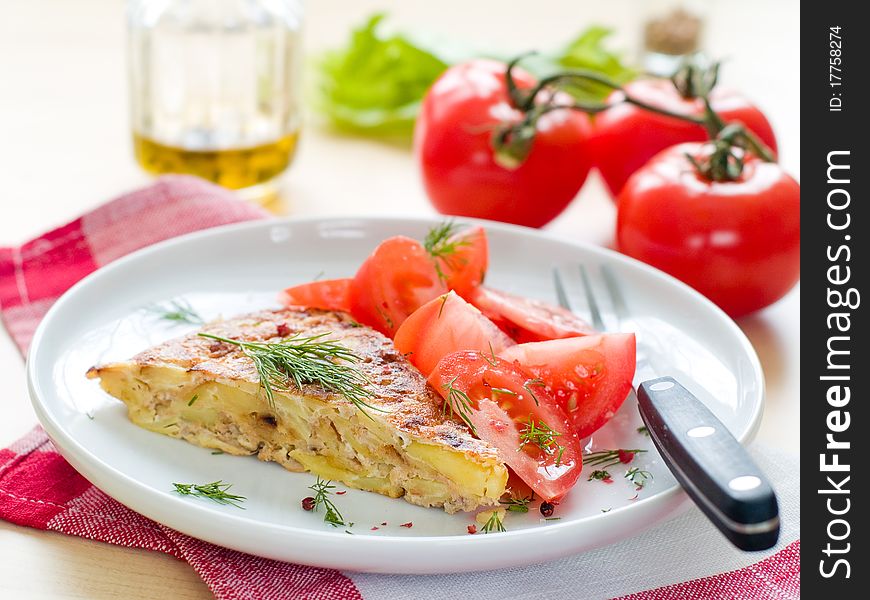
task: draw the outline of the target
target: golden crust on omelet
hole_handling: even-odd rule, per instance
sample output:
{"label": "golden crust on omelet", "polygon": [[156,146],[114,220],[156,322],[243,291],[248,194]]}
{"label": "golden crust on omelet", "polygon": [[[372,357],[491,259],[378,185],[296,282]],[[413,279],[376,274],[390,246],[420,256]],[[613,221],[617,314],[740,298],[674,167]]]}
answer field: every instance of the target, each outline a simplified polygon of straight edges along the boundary
{"label": "golden crust on omelet", "polygon": [[[252,360],[238,346],[192,334],[168,341],[140,353],[128,361],[90,368],[87,376],[101,379],[102,387],[129,405],[131,418],[141,426],[200,445],[239,454],[258,454],[262,460],[275,460],[291,470],[310,470],[353,486],[407,499],[416,504],[466,510],[496,503],[504,488],[508,474],[496,449],[473,436],[466,426],[444,414],[442,399],[385,335],[358,324],[347,313],[310,309],[285,309],[258,312],[208,324],[200,331],[239,341],[278,342],[295,334],[310,336],[323,334],[352,351],[359,358],[353,365],[366,379],[365,389],[370,393],[364,413],[350,401],[315,384],[275,392],[277,405],[270,410]],[[222,411],[220,394],[228,398],[236,390],[244,390],[248,398],[245,410]],[[188,399],[198,389],[203,397],[196,406],[187,407]],[[207,417],[192,415],[195,408],[214,408]]]}
{"label": "golden crust on omelet", "polygon": [[[361,326],[346,313],[313,309],[285,309],[264,311],[212,323],[202,328],[201,332],[238,340],[257,342],[277,342],[290,335],[299,334],[310,336],[327,333],[327,339],[337,341],[360,357],[355,366],[368,380],[366,388],[373,396],[365,402],[378,410],[368,412],[372,415],[388,421],[396,430],[409,433],[416,437],[445,443],[458,450],[497,458],[495,449],[473,436],[465,425],[446,417],[443,413],[443,400],[427,383],[424,377],[393,345],[390,339],[367,327]],[[210,379],[237,380],[258,384],[259,378],[253,363],[238,346],[202,337],[196,333],[168,341],[134,356],[130,361],[142,365],[171,364]],[[334,404],[351,404],[343,396],[328,392],[316,385],[305,385],[302,390],[290,390]],[[88,376],[95,376],[106,366],[93,368]]]}

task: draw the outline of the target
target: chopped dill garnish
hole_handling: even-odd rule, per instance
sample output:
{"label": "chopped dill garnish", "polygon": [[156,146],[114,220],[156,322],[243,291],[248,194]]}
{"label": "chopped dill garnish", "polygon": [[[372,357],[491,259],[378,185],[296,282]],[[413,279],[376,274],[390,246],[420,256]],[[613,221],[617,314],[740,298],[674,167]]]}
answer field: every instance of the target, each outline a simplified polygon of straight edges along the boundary
{"label": "chopped dill garnish", "polygon": [[375,306],[379,314],[387,328],[392,330],[394,327],[394,323],[392,319],[380,306]]}
{"label": "chopped dill garnish", "polygon": [[220,450],[216,450],[211,452],[211,455],[220,455],[224,454],[224,451]]}
{"label": "chopped dill garnish", "polygon": [[299,390],[306,384],[315,384],[330,392],[338,393],[351,402],[362,412],[371,418],[365,408],[382,411],[365,402],[374,396],[365,387],[367,380],[361,372],[344,362],[354,363],[360,358],[349,349],[338,342],[324,339],[330,333],[325,333],[307,337],[296,334],[279,342],[247,342],[200,332],[199,336],[235,345],[241,348],[245,355],[252,360],[259,377],[260,385],[270,405],[274,407],[274,390],[287,391],[293,383]]}
{"label": "chopped dill garnish", "polygon": [[640,490],[646,485],[647,481],[652,479],[653,477],[650,472],[642,470],[637,467],[633,467],[626,472],[624,476],[626,478]]}
{"label": "chopped dill garnish", "polygon": [[173,426],[177,426],[177,422],[173,422],[165,425],[164,428],[168,428]]}
{"label": "chopped dill garnish", "polygon": [[506,530],[503,524],[502,518],[498,510],[493,510],[487,522],[483,525],[482,530],[484,533],[501,532],[505,532]]}
{"label": "chopped dill garnish", "polygon": [[534,401],[536,406],[540,406],[539,401],[537,396],[532,389],[532,387],[545,387],[546,385],[543,380],[538,378],[533,378],[535,379],[530,379],[525,382],[523,387],[531,396]]}
{"label": "chopped dill garnish", "polygon": [[603,450],[587,454],[583,458],[583,465],[599,466],[603,469],[620,463],[627,464],[636,454],[648,452],[646,450],[640,449],[621,449],[617,450]]}
{"label": "chopped dill garnish", "polygon": [[455,270],[465,263],[455,256],[459,248],[469,245],[468,240],[451,240],[454,234],[463,227],[452,220],[448,220],[431,228],[423,241],[423,245],[428,254],[435,260],[435,267],[439,278],[443,281],[447,278],[441,267],[442,262],[451,270]]}
{"label": "chopped dill garnish", "polygon": [[448,293],[444,295],[440,298],[442,298],[441,304],[439,308],[438,317],[440,319],[442,315],[446,302],[451,294]]}
{"label": "chopped dill garnish", "polygon": [[205,321],[192,307],[189,302],[183,299],[173,299],[163,303],[158,303],[147,306],[146,309],[164,320],[194,324],[203,324]]}
{"label": "chopped dill garnish", "polygon": [[590,481],[597,480],[602,481],[611,480],[612,482],[611,476],[609,472],[605,470],[594,470],[589,476],[587,480]]}
{"label": "chopped dill garnish", "polygon": [[501,388],[493,387],[490,392],[495,395],[500,395],[517,396],[518,394],[511,390],[505,388]]}
{"label": "chopped dill garnish", "polygon": [[650,436],[650,433],[647,427],[647,426],[644,425],[637,428],[637,433],[644,435],[648,437]]}
{"label": "chopped dill garnish", "polygon": [[442,386],[447,393],[447,397],[442,408],[442,415],[446,414],[448,407],[452,414],[458,416],[476,435],[476,429],[470,419],[471,413],[471,401],[467,393],[453,386],[458,378],[458,376]]}
{"label": "chopped dill garnish", "polygon": [[199,398],[198,394],[194,394],[193,396],[188,403],[188,406],[192,406],[198,399]]}
{"label": "chopped dill garnish", "polygon": [[532,444],[538,447],[547,455],[556,455],[555,466],[560,466],[565,447],[558,444],[555,439],[563,434],[554,430],[541,420],[536,423],[531,415],[528,416],[528,422],[523,424],[520,433],[520,438],[521,444],[517,451],[521,451],[527,444]]}
{"label": "chopped dill garnish", "polygon": [[219,480],[214,482],[202,485],[190,484],[173,483],[176,492],[182,495],[189,495],[199,497],[207,498],[221,504],[226,504],[241,508],[240,502],[247,499],[243,496],[227,493],[232,485]]}
{"label": "chopped dill garnish", "polygon": [[335,488],[331,481],[324,481],[318,476],[316,482],[308,488],[315,492],[314,499],[314,505],[312,510],[317,511],[318,507],[323,506],[325,510],[324,521],[335,527],[346,525],[340,512],[335,505],[328,497],[332,494],[331,490]]}
{"label": "chopped dill garnish", "polygon": [[500,501],[500,504],[505,505],[507,511],[525,513],[529,512],[529,505],[534,499],[534,492],[530,496],[518,498],[512,497],[508,500],[504,501]]}
{"label": "chopped dill garnish", "polygon": [[479,352],[480,356],[489,364],[494,367],[496,367],[498,363],[497,362],[497,358],[494,352],[491,341],[489,342],[490,352],[490,356],[488,356],[483,351]]}
{"label": "chopped dill garnish", "polygon": [[543,519],[546,521],[552,521],[559,520],[562,518],[560,517],[548,517]]}

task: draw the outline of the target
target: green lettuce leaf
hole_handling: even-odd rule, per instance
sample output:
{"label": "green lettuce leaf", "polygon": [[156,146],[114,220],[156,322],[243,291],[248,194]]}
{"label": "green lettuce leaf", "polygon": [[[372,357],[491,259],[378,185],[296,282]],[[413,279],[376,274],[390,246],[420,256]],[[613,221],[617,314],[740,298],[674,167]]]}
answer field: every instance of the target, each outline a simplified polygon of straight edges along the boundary
{"label": "green lettuce leaf", "polygon": [[[381,26],[385,14],[378,13],[370,17],[367,22],[353,31],[346,47],[325,52],[316,62],[315,107],[333,127],[343,130],[375,135],[390,134],[407,135],[411,131],[423,97],[430,86],[449,66],[477,57],[490,57],[508,62],[516,53],[473,48],[460,42],[420,34],[402,33],[384,34]],[[569,68],[588,69],[605,75],[621,84],[632,79],[637,73],[623,64],[618,55],[606,49],[603,42],[611,33],[610,29],[592,25],[559,51],[532,55],[522,61],[521,65],[539,77]],[[592,101],[604,99],[611,90],[599,85],[573,86],[566,90],[579,100]]]}
{"label": "green lettuce leaf", "polygon": [[384,133],[409,131],[419,110],[420,102],[428,88],[449,65],[433,52],[416,45],[407,36],[396,34],[387,36],[380,33],[379,27],[385,15],[376,13],[364,25],[354,30],[346,47],[325,53],[320,59],[316,106],[334,126],[344,129]]}
{"label": "green lettuce leaf", "polygon": [[[601,26],[593,25],[585,30],[552,58],[562,67],[569,69],[582,69],[596,72],[607,77],[620,85],[632,80],[638,75],[637,71],[625,65],[618,54],[607,49],[604,43],[606,38],[612,34],[612,30]],[[612,90],[599,84],[588,84],[580,86],[573,86],[566,90],[580,101],[600,101],[607,97]]]}

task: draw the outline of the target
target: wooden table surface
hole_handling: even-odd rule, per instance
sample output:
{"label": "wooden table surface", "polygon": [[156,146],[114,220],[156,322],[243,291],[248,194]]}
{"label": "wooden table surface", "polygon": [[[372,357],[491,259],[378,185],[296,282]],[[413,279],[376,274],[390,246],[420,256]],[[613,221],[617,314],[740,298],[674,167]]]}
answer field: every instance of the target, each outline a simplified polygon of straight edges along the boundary
{"label": "wooden table surface", "polygon": [[[5,212],[0,222],[0,245],[14,245],[79,215],[88,208],[148,181],[132,160],[129,139],[125,61],[124,3],[119,0],[32,0],[5,6],[0,23],[0,201]],[[386,8],[399,26],[422,27],[507,50],[521,51],[566,40],[589,23],[603,23],[617,28],[614,46],[633,50],[640,22],[640,2],[579,3],[571,0],[540,0],[533,11],[510,11],[498,0],[461,1],[423,2],[320,0],[308,3],[306,48],[313,51],[343,42],[351,26],[373,11]],[[170,593],[175,598],[209,598],[211,593],[185,563],[155,552],[133,550],[14,526],[0,520],[0,596],[12,598],[155,598]],[[410,215],[431,213],[406,147],[332,135],[311,126],[305,129],[299,155],[283,184],[284,211],[294,214],[338,214],[343,212]],[[756,0],[710,3],[707,45],[714,55],[726,58],[723,81],[747,91],[769,115],[780,139],[782,163],[799,178],[799,12],[795,3]],[[798,288],[774,306],[740,322],[760,356],[767,382],[767,404],[758,440],[798,453],[799,441],[799,292]],[[0,332],[0,376],[8,388],[0,408],[0,446],[6,446],[37,423],[25,390],[21,357],[7,337]],[[614,209],[593,177],[570,208],[548,228],[578,239],[607,244],[612,236]]]}

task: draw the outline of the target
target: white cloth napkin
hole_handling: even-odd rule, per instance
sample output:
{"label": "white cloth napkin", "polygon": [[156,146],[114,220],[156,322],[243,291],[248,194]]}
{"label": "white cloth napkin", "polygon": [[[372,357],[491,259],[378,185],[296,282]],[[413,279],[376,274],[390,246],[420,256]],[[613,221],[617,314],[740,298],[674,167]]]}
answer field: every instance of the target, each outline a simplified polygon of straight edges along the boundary
{"label": "white cloth napkin", "polygon": [[388,598],[392,600],[418,600],[422,598],[454,598],[466,600],[543,599],[601,600],[748,567],[778,552],[800,537],[800,457],[755,443],[750,450],[753,457],[770,479],[778,495],[782,525],[780,541],[774,549],[763,552],[744,553],[731,545],[694,505],[679,515],[638,536],[604,548],[545,564],[528,567],[486,572],[432,576],[399,576],[347,573],[365,598]]}

